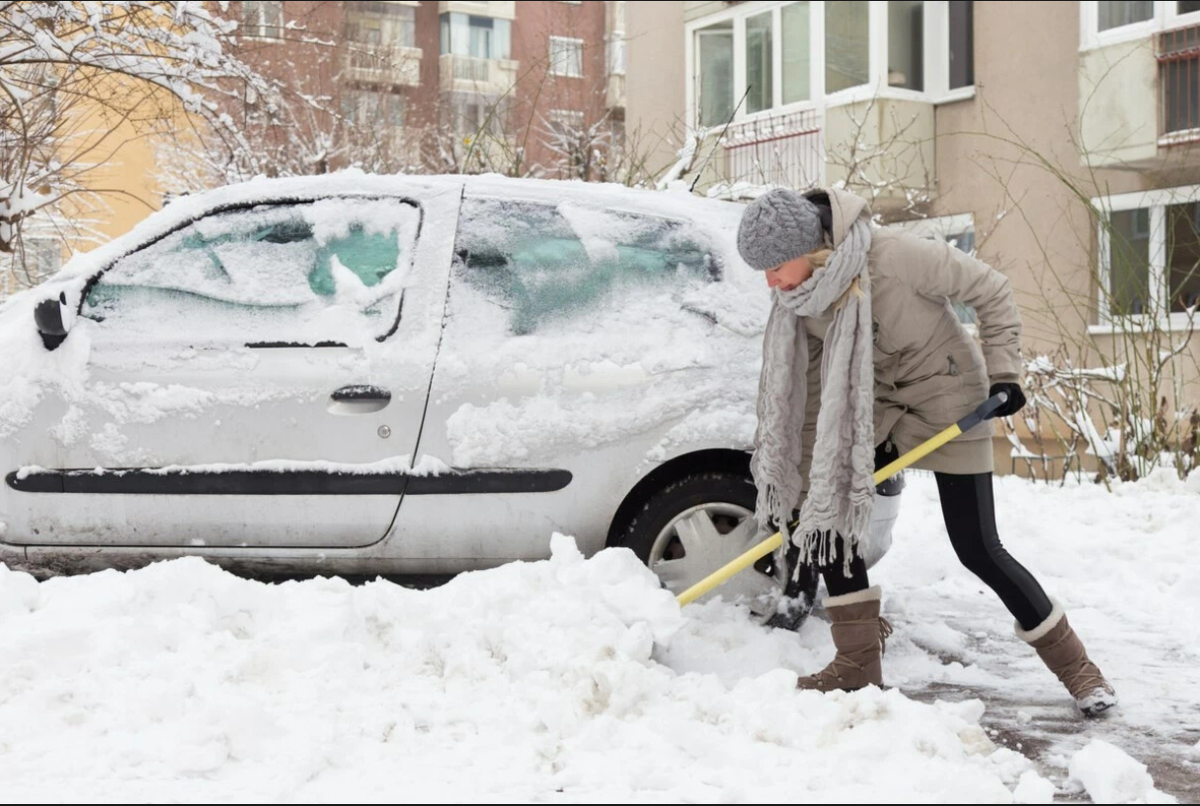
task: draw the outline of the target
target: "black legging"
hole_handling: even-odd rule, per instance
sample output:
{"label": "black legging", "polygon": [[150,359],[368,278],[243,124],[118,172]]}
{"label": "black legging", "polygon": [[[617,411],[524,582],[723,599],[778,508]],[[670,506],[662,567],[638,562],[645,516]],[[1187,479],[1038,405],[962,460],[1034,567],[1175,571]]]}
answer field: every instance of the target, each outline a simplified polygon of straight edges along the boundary
{"label": "black legging", "polygon": [[[962,564],[992,588],[1025,630],[1031,630],[1042,624],[1052,611],[1052,604],[1037,580],[1007,552],[1001,543],[996,528],[991,473],[964,475],[935,473],[943,515],[952,546]],[[865,562],[857,556],[851,560],[849,577],[845,575],[843,540],[839,535],[836,539],[830,564],[820,567],[829,595],[838,596],[866,589],[869,585]]]}

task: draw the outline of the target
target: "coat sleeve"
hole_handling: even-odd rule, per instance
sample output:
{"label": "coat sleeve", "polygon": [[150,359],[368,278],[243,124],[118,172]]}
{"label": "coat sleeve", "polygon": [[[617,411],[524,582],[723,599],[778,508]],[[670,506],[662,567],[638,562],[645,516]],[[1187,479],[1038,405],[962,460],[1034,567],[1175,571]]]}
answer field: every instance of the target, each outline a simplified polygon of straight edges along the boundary
{"label": "coat sleeve", "polygon": [[1010,282],[1005,275],[944,241],[908,236],[906,240],[905,256],[897,270],[899,278],[917,293],[933,299],[946,299],[974,307],[978,318],[978,327],[990,383],[1018,382],[1021,370],[1020,347],[1022,324]]}

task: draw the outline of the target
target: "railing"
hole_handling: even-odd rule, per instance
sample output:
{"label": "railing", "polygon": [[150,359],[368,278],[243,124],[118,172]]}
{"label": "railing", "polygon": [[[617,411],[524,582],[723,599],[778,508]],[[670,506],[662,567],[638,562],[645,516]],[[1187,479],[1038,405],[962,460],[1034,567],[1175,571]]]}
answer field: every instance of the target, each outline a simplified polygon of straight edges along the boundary
{"label": "railing", "polygon": [[1156,51],[1159,75],[1159,133],[1163,143],[1188,142],[1200,139],[1200,25],[1159,34]]}
{"label": "railing", "polygon": [[823,157],[820,115],[814,110],[804,110],[774,117],[758,118],[731,126],[725,140],[726,169],[729,181],[781,185],[796,188],[812,187],[820,183],[823,172]]}

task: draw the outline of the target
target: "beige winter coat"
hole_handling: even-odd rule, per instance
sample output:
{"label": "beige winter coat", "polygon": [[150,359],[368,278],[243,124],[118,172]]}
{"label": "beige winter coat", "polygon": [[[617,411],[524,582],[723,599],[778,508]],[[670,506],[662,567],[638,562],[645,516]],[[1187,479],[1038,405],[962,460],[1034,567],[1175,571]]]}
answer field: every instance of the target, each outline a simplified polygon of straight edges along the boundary
{"label": "beige winter coat", "polygon": [[[1007,277],[945,242],[876,227],[868,259],[874,335],[875,394],[874,427],[877,446],[890,437],[903,454],[961,418],[986,399],[991,383],[1018,381],[1021,321]],[[987,421],[916,463],[913,467],[948,473],[968,474],[993,471],[992,441],[994,426]],[[824,339],[833,316],[832,309],[822,316],[806,318],[810,360],[802,474],[807,481],[820,401],[820,370]],[[858,196],[830,189],[835,247],[846,236],[848,227],[868,204]],[[950,302],[972,305],[977,314],[981,347],[962,325]]]}

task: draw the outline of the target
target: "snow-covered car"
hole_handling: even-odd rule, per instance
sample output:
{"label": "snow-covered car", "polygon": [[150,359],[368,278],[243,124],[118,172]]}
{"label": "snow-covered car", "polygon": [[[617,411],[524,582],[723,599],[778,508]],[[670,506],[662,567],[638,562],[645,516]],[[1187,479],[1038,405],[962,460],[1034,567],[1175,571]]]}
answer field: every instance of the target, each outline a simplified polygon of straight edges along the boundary
{"label": "snow-covered car", "polygon": [[[58,275],[0,307],[0,562],[42,573],[134,566],[189,554],[249,572],[440,575],[547,557],[552,533],[572,534],[586,555],[615,544],[633,549],[674,590],[682,589],[755,544],[754,493],[748,470],[762,334],[770,302],[763,278],[740,262],[734,244],[740,204],[591,184],[480,177],[385,177],[345,172],[318,178],[258,180],[176,200],[127,235],[71,261]],[[720,594],[757,596],[777,590],[783,564],[771,558],[725,585]],[[897,499],[884,497],[875,527],[889,534]]]}

